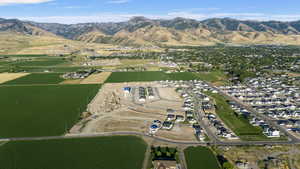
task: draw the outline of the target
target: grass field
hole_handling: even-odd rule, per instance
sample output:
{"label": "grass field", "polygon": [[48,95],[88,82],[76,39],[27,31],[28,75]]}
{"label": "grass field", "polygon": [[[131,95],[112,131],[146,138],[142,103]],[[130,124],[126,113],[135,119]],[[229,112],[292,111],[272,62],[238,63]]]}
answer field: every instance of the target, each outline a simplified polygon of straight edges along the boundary
{"label": "grass field", "polygon": [[227,82],[227,80],[226,76],[223,72],[219,71],[213,71],[211,72],[206,72],[208,73],[204,72],[196,73],[195,74],[200,80],[207,81],[213,83],[220,83],[218,84],[222,85]]}
{"label": "grass field", "polygon": [[141,169],[142,166],[147,145],[142,139],[132,136],[117,136],[113,137],[106,137],[78,139],[51,140],[45,141],[34,141],[10,142],[0,146],[0,169]]}
{"label": "grass field", "polygon": [[35,73],[13,80],[2,84],[7,85],[22,85],[39,84],[57,84],[63,81],[64,79],[59,76],[63,75],[59,73]]}
{"label": "grass field", "polygon": [[236,134],[243,140],[265,140],[268,138],[267,137],[263,135],[262,130],[260,127],[256,127],[251,125],[248,120],[244,118],[239,116],[237,117],[234,113],[230,106],[226,101],[226,99],[222,96],[218,94],[208,93],[207,91],[206,95],[207,94],[214,98],[216,102],[217,106],[217,107],[216,111],[218,115],[227,126]]}
{"label": "grass field", "polygon": [[184,152],[188,169],[221,169],[221,168],[217,160],[217,159],[211,150],[205,147],[190,147],[186,149],[185,148]]}
{"label": "grass field", "polygon": [[158,71],[147,71],[145,72],[113,72],[109,78],[107,79],[106,83],[114,83],[127,82],[150,81],[169,80],[191,80],[198,79],[196,75],[192,73],[188,72],[176,73],[166,73]]}
{"label": "grass field", "polygon": [[0,122],[0,138],[15,137],[51,136],[63,134],[79,120],[80,113],[85,110],[87,105],[90,101],[97,93],[100,85],[51,85],[49,86],[4,86],[0,87],[0,105],[1,109]]}

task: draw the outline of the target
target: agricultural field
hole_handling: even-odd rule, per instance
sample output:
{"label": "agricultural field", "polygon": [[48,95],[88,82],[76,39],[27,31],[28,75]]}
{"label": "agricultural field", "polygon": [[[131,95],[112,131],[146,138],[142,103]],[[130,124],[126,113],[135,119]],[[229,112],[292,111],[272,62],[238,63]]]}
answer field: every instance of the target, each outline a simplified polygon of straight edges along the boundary
{"label": "agricultural field", "polygon": [[201,80],[213,83],[216,85],[223,85],[227,83],[228,81],[226,76],[227,75],[223,73],[225,72],[219,71],[213,71],[211,72],[205,72],[195,73],[196,76]]}
{"label": "agricultural field", "polygon": [[86,69],[85,67],[70,66],[66,67],[68,66],[59,66],[41,67],[37,66],[29,67],[25,66],[27,67],[19,67],[13,68],[14,71],[19,72],[23,72],[23,71],[32,73],[36,73],[48,71],[51,72],[58,73],[73,72]]}
{"label": "agricultural field", "polygon": [[79,119],[81,113],[86,110],[86,107],[99,90],[100,85],[46,85],[40,86],[4,86],[0,87],[0,105],[1,109],[0,124],[0,138],[19,137],[50,136],[62,135],[68,131]]}
{"label": "agricultural field", "polygon": [[39,59],[27,60],[22,60],[14,62],[9,65],[14,66],[54,66],[68,63],[68,61],[66,59],[62,58],[49,58],[43,59],[37,58]]}
{"label": "agricultural field", "polygon": [[269,139],[265,136],[264,136],[262,132],[263,132],[261,128],[259,127],[252,126],[246,118],[240,116],[236,116],[230,106],[226,101],[226,99],[222,96],[218,94],[215,94],[207,92],[209,96],[213,97],[216,102],[217,107],[216,108],[216,112],[218,115],[227,126],[236,134],[243,140],[264,140]]}
{"label": "agricultural field", "polygon": [[102,73],[93,74],[81,81],[81,84],[101,84],[105,82],[107,78],[111,75],[111,72],[100,72]]}
{"label": "agricultural field", "polygon": [[44,140],[42,141],[28,141],[10,142],[2,144],[2,146],[0,141],[0,159],[1,169],[76,169],[138,169],[142,168],[143,161],[147,146],[143,140],[137,137],[131,136],[115,136],[113,137],[83,138],[77,139]]}
{"label": "agricultural field", "polygon": [[138,82],[140,81],[145,82],[150,81],[169,80],[191,80],[198,79],[197,76],[192,73],[188,72],[176,73],[166,73],[158,71],[149,71],[145,72],[113,72],[111,76],[107,79],[106,83],[112,83],[131,82]]}
{"label": "agricultural field", "polygon": [[27,55],[0,55],[0,57],[3,56],[10,57],[8,58],[15,57],[19,57],[17,58],[22,57],[26,57],[24,58],[29,57],[50,57],[48,55],[44,55],[40,54],[41,55],[37,54],[29,54]]}
{"label": "agricultural field", "polygon": [[186,149],[185,148],[184,152],[188,169],[221,169],[221,168],[217,159],[213,153],[209,148],[203,147],[190,147]]}
{"label": "agricultural field", "polygon": [[40,84],[57,84],[63,81],[64,79],[60,76],[63,74],[57,73],[33,73],[35,74],[31,74],[12,80],[2,84],[7,85],[23,85]]}
{"label": "agricultural field", "polygon": [[28,73],[0,73],[0,84],[13,80],[15,80],[15,79],[23,77],[29,75]]}

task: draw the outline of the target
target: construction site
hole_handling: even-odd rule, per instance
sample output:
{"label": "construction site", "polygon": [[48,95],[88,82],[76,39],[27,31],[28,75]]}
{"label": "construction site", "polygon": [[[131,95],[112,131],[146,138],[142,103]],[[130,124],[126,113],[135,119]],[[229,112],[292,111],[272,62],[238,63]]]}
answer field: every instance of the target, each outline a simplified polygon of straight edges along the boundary
{"label": "construction site", "polygon": [[[126,131],[139,132],[147,134],[155,134],[155,136],[174,140],[191,141],[196,141],[197,139],[194,134],[194,130],[191,124],[185,122],[185,112],[182,106],[185,102],[176,91],[176,87],[167,87],[158,82],[133,82],[131,83],[106,83],[88,106],[87,112],[83,113],[81,121],[71,129],[70,133],[86,133],[86,134],[103,132]],[[153,124],[155,121],[160,123],[159,130],[152,131]]]}

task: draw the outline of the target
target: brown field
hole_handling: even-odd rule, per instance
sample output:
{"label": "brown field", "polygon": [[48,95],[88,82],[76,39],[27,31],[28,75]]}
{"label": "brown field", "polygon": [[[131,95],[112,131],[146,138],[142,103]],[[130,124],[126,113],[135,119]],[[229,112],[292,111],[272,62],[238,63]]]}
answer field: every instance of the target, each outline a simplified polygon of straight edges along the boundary
{"label": "brown field", "polygon": [[82,80],[83,79],[72,79],[70,80],[65,80],[59,84],[80,84]]}
{"label": "brown field", "polygon": [[105,82],[107,78],[111,75],[111,72],[100,72],[102,73],[94,74],[93,74],[81,81],[80,84],[101,84]]}
{"label": "brown field", "polygon": [[28,73],[0,73],[0,84],[3,83],[19,78],[30,74]]}

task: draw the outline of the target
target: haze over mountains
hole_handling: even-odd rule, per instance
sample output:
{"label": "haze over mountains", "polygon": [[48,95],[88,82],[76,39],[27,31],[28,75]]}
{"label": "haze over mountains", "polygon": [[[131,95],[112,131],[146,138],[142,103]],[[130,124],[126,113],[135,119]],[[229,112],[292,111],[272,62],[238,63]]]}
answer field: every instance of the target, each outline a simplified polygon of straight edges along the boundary
{"label": "haze over mountains", "polygon": [[213,45],[219,43],[244,44],[287,44],[300,45],[300,21],[291,22],[269,21],[259,22],[261,21],[243,21],[234,19],[226,18],[219,19],[217,18],[200,21],[182,18],[177,18],[170,20],[153,20],[142,17],[135,17],[126,22],[112,23],[91,23],[73,24],[69,25],[65,24],[49,23],[39,23],[28,21],[23,21],[15,19],[0,19],[0,30],[1,34],[13,34],[31,36],[47,36],[92,43],[100,43],[122,45],[146,46],[157,45]]}

